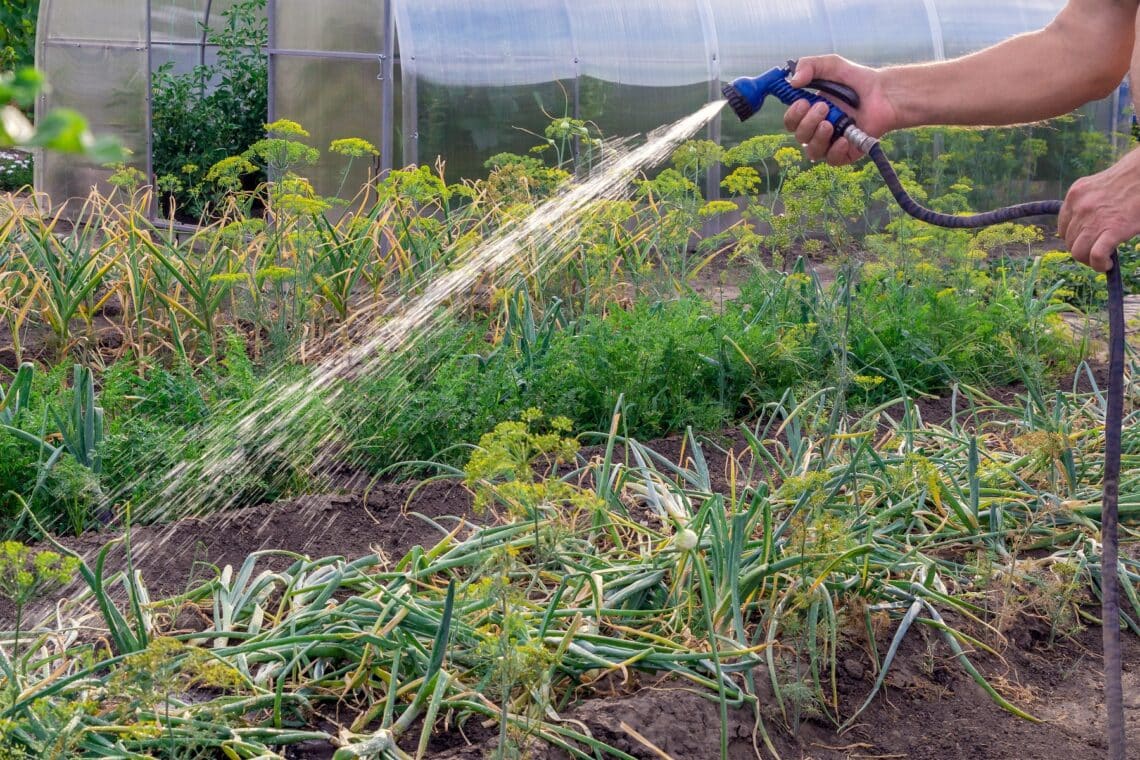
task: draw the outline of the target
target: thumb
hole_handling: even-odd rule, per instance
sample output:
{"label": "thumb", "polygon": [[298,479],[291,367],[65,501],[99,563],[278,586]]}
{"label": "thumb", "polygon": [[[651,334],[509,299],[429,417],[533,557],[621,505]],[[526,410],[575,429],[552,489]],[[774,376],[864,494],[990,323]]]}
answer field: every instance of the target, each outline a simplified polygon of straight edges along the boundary
{"label": "thumb", "polygon": [[822,55],[805,57],[798,60],[795,73],[789,81],[794,86],[801,87],[805,86],[814,79],[828,79],[843,82],[847,81],[845,75],[850,64],[839,55],[833,54]]}
{"label": "thumb", "polygon": [[795,71],[789,80],[790,84],[795,87],[804,87],[814,79],[817,78],[816,71],[816,62],[814,58],[810,57],[806,57],[798,60],[796,64]]}

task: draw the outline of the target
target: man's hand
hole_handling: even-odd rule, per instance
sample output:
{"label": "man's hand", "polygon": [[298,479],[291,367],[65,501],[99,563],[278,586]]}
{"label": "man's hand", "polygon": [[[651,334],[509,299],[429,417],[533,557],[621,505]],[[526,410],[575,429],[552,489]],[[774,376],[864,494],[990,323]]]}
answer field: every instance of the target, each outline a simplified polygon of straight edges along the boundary
{"label": "man's hand", "polygon": [[1074,259],[1090,266],[1098,272],[1105,272],[1111,267],[1111,256],[1118,245],[1140,233],[1140,149],[1135,149],[1107,170],[1078,180],[1073,184],[1066,197],[1058,219],[1058,232],[1065,240]]}
{"label": "man's hand", "polygon": [[[854,118],[859,128],[877,138],[896,126],[897,114],[885,94],[879,71],[852,63],[836,54],[799,58],[795,72],[789,81],[793,86],[804,87],[813,79],[827,79],[850,86],[860,95],[861,104],[860,109],[853,109],[841,102],[835,101],[836,105],[845,110]],[[843,137],[831,144],[833,126],[825,119],[829,109],[822,103],[810,108],[806,99],[792,104],[785,113],[784,125],[804,147],[808,157],[813,160],[825,158],[830,164],[838,166],[850,163],[860,158],[863,154]]]}

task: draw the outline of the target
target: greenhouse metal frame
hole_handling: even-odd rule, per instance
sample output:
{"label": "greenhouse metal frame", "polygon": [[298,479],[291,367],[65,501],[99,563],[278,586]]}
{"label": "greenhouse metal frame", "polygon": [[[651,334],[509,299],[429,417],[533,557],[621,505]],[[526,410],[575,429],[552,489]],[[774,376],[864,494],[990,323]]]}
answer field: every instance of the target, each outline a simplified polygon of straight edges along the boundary
{"label": "greenhouse metal frame", "polygon": [[[503,151],[525,153],[554,117],[586,118],[608,136],[642,133],[687,114],[718,95],[722,80],[760,72],[797,56],[833,52],[874,66],[955,57],[1049,23],[1064,0],[1021,0],[1000,4],[982,0],[530,0],[494,3],[478,0],[267,0],[269,89],[269,119],[288,118],[305,125],[318,148],[340,137],[362,137],[380,147],[382,169],[445,158],[450,176],[476,175],[488,157]],[[38,100],[37,110],[66,105],[84,112],[97,133],[115,135],[134,152],[130,162],[151,175],[151,73],[165,60],[184,70],[213,52],[204,44],[203,19],[217,20],[236,0],[41,0],[36,61],[53,87]],[[49,153],[36,162],[36,186],[59,203],[105,183],[110,170]],[[779,130],[779,108],[745,127],[718,117],[706,137],[726,145],[761,130]],[[329,192],[340,170],[329,160],[313,168],[311,179],[319,192]],[[1113,128],[1120,108],[1112,107]]]}

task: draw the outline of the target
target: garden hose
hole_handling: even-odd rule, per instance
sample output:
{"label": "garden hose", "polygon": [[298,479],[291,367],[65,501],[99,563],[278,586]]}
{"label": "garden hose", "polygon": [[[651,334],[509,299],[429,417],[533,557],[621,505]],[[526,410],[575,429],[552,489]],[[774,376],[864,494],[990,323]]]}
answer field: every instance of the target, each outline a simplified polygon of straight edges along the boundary
{"label": "garden hose", "polygon": [[[1103,650],[1109,760],[1125,760],[1125,734],[1124,729],[1118,562],[1118,499],[1121,445],[1125,335],[1122,282],[1117,252],[1113,252],[1107,278],[1107,312],[1109,328],[1109,374],[1105,421],[1105,459],[1102,502],[1102,545],[1101,578]],[[824,97],[789,84],[786,79],[794,72],[795,62],[790,60],[785,67],[776,67],[758,77],[742,77],[725,86],[723,92],[729,105],[742,122],[757,113],[768,94],[788,105],[803,98],[814,104],[823,101],[829,108],[827,119],[834,127],[832,142],[844,136],[874,162],[894,198],[906,213],[924,222],[947,228],[979,228],[1027,217],[1059,214],[1063,201],[1053,200],[1025,203],[964,216],[940,213],[922,206],[907,193],[877,139],[859,129],[852,118]],[[859,104],[858,94],[846,86],[825,80],[813,80],[808,86],[828,93],[856,108]]]}

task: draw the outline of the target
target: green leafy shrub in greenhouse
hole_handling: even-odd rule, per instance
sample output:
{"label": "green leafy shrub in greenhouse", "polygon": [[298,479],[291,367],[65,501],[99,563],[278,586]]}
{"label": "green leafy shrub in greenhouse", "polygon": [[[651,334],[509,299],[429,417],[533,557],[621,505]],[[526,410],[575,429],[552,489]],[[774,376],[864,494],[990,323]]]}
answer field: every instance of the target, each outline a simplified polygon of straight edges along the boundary
{"label": "green leafy shrub in greenhouse", "polygon": [[[264,136],[263,130],[268,111],[268,65],[265,49],[268,42],[268,28],[265,12],[266,0],[242,0],[223,13],[223,24],[207,33],[207,43],[217,46],[217,63],[198,65],[189,73],[176,73],[172,63],[163,64],[153,75],[153,98],[152,117],[154,174],[168,204],[173,204],[187,219],[196,220],[221,204],[226,189],[208,181],[207,174],[214,165],[228,157],[239,156]],[[240,177],[247,187],[256,185],[261,178],[252,170]]]}

